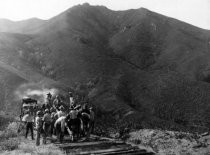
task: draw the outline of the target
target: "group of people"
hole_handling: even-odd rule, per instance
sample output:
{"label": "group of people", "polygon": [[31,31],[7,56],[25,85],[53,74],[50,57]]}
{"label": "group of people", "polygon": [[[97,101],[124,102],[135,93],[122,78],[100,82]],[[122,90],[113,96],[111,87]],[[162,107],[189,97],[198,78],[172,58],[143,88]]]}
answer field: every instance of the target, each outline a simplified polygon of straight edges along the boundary
{"label": "group of people", "polygon": [[[88,123],[86,130],[87,133],[90,133],[94,131],[94,125],[95,115],[92,107],[88,107],[86,103],[82,105],[75,102],[72,93],[69,93],[69,105],[63,105],[61,101],[57,95],[53,101],[52,96],[49,92],[47,95],[46,102],[42,107],[40,107],[36,113],[35,122],[35,127],[37,132],[36,137],[36,145],[40,145],[40,141],[41,135],[43,138],[43,144],[46,144],[46,138],[48,137],[52,137],[52,135],[56,135],[58,138],[58,135],[62,132],[64,132],[62,130],[58,130],[59,126],[61,129],[62,127],[72,131],[73,133],[73,127],[76,123],[77,124],[79,125],[79,132],[80,131],[82,132],[82,129],[80,130],[82,128],[84,128],[84,124],[85,120],[83,121],[84,116],[86,115],[88,119]],[[28,131],[31,130],[31,135],[33,140],[34,139],[33,134],[33,120],[34,118],[30,112],[28,112],[27,114],[28,118],[24,120],[26,123],[26,132],[25,136],[27,139]],[[63,120],[63,127],[61,124],[61,120]],[[70,121],[70,126],[69,124]],[[59,125],[60,122],[60,127]]]}

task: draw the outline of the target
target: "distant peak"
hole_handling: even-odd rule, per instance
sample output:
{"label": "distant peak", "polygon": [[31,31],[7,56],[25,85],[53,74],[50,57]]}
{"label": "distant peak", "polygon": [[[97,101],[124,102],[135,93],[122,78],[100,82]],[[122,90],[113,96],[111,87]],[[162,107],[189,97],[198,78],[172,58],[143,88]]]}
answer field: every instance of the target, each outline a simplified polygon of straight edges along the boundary
{"label": "distant peak", "polygon": [[86,2],[86,3],[81,4],[84,6],[90,6],[90,4]]}
{"label": "distant peak", "polygon": [[[42,21],[44,20],[36,17],[34,17],[24,20],[27,21],[27,20],[30,21]],[[22,21],[24,21],[23,19]]]}
{"label": "distant peak", "polygon": [[14,22],[13,21],[5,18],[0,18],[0,21],[10,22]]}
{"label": "distant peak", "polygon": [[146,8],[142,7],[138,9],[140,11],[145,13],[152,12]]}
{"label": "distant peak", "polygon": [[141,7],[140,10],[149,11],[147,8]]}

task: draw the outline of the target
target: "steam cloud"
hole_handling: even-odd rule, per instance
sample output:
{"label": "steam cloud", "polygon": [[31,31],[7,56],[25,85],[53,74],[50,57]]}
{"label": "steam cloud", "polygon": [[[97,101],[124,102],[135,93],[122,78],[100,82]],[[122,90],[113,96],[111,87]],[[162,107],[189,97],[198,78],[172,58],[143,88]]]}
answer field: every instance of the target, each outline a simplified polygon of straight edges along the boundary
{"label": "steam cloud", "polygon": [[31,83],[29,84],[25,84],[21,86],[15,91],[15,95],[17,100],[22,100],[20,99],[30,97],[37,100],[39,104],[42,104],[46,102],[47,93],[48,95],[49,91],[54,97],[57,93],[58,95],[58,90],[55,88],[44,88],[46,87],[42,85],[38,85],[36,84]]}

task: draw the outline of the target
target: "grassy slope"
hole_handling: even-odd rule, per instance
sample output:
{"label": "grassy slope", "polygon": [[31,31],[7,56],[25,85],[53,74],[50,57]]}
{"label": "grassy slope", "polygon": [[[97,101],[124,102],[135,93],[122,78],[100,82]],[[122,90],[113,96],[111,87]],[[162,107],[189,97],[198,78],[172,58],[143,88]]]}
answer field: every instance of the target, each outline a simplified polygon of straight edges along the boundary
{"label": "grassy slope", "polygon": [[[34,51],[34,49],[30,49],[26,44],[27,41],[31,39],[31,37],[26,35],[9,33],[0,33],[0,73],[1,71],[0,79],[0,83],[1,93],[0,97],[2,102],[1,103],[1,111],[5,110],[5,113],[9,113],[15,115],[19,114],[19,112],[17,108],[19,109],[20,98],[16,96],[15,92],[16,94],[17,89],[21,87],[22,85],[32,83],[30,86],[35,85],[42,87],[43,83],[46,87],[50,85],[52,86],[59,85],[58,83],[42,74],[41,72],[36,66],[31,59],[28,59],[28,54],[32,51]],[[26,56],[23,52],[27,52]],[[24,87],[27,88],[29,87]]]}
{"label": "grassy slope", "polygon": [[[5,155],[14,155],[19,154],[23,155],[28,154],[42,155],[40,154],[48,155],[46,154],[53,155],[64,154],[61,150],[54,145],[49,143],[46,144],[48,145],[44,145],[36,146],[35,144],[35,140],[27,139],[23,138],[24,132],[22,129],[20,133],[17,133],[19,125],[19,123],[15,122],[11,122],[13,123],[9,123],[7,127],[0,131],[0,154]],[[36,131],[34,134],[36,135]]]}

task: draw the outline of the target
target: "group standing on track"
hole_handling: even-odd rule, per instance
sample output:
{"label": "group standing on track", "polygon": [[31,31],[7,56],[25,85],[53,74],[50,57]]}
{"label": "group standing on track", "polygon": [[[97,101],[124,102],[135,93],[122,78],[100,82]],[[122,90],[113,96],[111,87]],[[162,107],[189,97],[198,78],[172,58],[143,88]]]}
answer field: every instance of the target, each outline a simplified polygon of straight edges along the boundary
{"label": "group standing on track", "polygon": [[65,134],[69,135],[72,141],[78,140],[79,138],[84,137],[89,137],[90,133],[93,133],[94,131],[95,114],[92,107],[88,106],[88,102],[82,103],[74,100],[73,93],[69,92],[69,101],[68,105],[63,103],[57,94],[54,100],[53,97],[50,92],[47,94],[46,103],[36,109],[35,120],[33,113],[29,110],[26,111],[22,119],[23,122],[25,122],[26,128],[25,138],[27,138],[27,136],[30,129],[31,133],[31,137],[33,141],[34,138],[33,127],[33,123],[35,126],[35,128],[37,132],[36,137],[36,146],[40,145],[40,140],[41,136],[43,139],[42,143],[46,145],[46,141],[47,137],[51,137],[56,134],[58,141],[62,142]]}

